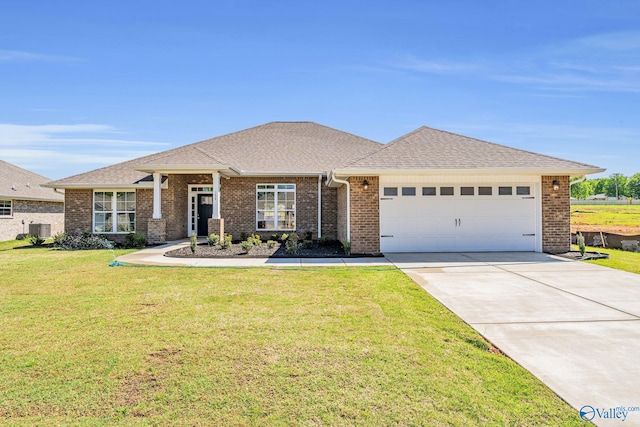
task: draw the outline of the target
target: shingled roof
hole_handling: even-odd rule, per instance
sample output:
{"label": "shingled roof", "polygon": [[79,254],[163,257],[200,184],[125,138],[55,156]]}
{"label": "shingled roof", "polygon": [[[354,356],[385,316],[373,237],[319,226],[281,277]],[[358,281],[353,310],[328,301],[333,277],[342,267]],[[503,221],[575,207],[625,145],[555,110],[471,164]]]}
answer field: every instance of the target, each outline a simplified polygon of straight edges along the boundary
{"label": "shingled roof", "polygon": [[598,173],[604,170],[595,166],[557,158],[509,147],[464,136],[423,126],[391,142],[372,154],[344,165],[338,169],[335,173],[356,173],[368,171],[425,171],[464,170],[469,171],[496,170],[545,173],[580,174]]}
{"label": "shingled roof", "polygon": [[49,188],[44,188],[39,185],[49,182],[50,179],[24,169],[4,161],[0,160],[0,198],[22,200],[52,201],[59,202],[64,202],[64,195],[55,192]]}
{"label": "shingled roof", "polygon": [[311,122],[274,122],[195,143],[55,181],[48,185],[54,187],[64,187],[98,185],[131,185],[145,178],[152,171],[165,172],[202,172],[217,169],[232,175],[303,175],[324,173],[345,163],[373,153],[382,147],[380,143]]}

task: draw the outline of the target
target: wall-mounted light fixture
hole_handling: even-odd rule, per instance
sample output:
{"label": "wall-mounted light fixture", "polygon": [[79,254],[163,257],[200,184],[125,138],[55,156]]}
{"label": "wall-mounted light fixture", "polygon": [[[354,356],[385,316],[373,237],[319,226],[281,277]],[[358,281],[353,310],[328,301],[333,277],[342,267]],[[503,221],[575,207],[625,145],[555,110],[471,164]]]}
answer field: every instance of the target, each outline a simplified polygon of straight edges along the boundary
{"label": "wall-mounted light fixture", "polygon": [[558,191],[560,187],[559,181],[557,180],[555,180],[552,182],[553,188],[554,191]]}
{"label": "wall-mounted light fixture", "polygon": [[362,184],[363,184],[364,191],[365,190],[367,190],[369,186],[368,180],[365,179]]}

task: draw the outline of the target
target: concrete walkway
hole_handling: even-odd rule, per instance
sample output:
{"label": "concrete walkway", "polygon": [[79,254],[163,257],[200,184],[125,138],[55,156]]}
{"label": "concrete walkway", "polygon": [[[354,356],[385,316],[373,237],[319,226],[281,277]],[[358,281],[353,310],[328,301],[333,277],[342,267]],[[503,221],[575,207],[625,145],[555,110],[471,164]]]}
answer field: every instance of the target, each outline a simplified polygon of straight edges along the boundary
{"label": "concrete walkway", "polygon": [[117,257],[116,260],[123,263],[133,265],[175,266],[182,267],[307,267],[384,266],[393,267],[392,263],[383,257],[343,258],[247,258],[240,257],[228,258],[174,258],[163,256],[166,252],[183,247],[187,247],[191,244],[189,240],[179,240]]}
{"label": "concrete walkway", "polygon": [[[535,253],[462,253],[458,254],[387,254],[387,258],[400,268],[428,292],[475,329],[511,358],[534,374],[577,410],[583,409],[584,417],[597,425],[640,425],[640,367],[638,363],[640,352],[640,275],[624,272],[582,262],[572,262],[548,255]],[[617,407],[638,408],[624,414]],[[620,418],[604,418],[616,415]]]}

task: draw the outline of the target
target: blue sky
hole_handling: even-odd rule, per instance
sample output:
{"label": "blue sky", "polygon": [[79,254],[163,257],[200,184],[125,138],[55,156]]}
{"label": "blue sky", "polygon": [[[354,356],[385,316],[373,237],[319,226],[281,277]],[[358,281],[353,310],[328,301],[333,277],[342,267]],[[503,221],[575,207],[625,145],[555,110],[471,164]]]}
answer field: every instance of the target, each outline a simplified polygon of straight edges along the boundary
{"label": "blue sky", "polygon": [[56,180],[117,162],[273,121],[313,121],[384,143],[424,125],[519,148],[606,167],[605,177],[616,172],[630,175],[640,170],[640,4],[637,0],[441,1],[349,1],[283,1],[216,1],[25,0],[4,2],[0,8],[0,158]]}

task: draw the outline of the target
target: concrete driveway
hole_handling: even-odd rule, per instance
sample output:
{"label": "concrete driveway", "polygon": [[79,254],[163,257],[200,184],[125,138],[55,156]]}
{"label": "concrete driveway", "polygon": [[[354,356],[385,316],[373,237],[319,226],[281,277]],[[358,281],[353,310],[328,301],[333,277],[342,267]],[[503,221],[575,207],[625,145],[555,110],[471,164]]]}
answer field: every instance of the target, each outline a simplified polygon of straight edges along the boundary
{"label": "concrete driveway", "polygon": [[640,425],[640,275],[624,272],[582,262],[575,262],[540,253],[423,253],[419,254],[385,254],[387,258],[400,268],[428,292],[475,329],[511,358],[527,369],[578,410],[583,409],[584,417],[599,425]]}

